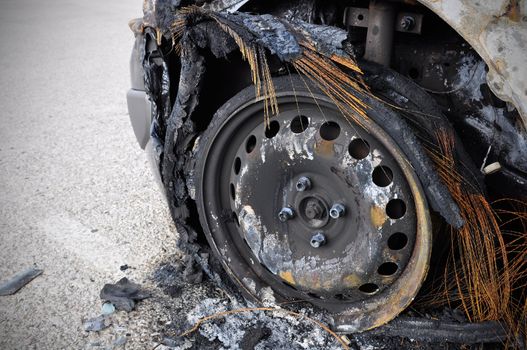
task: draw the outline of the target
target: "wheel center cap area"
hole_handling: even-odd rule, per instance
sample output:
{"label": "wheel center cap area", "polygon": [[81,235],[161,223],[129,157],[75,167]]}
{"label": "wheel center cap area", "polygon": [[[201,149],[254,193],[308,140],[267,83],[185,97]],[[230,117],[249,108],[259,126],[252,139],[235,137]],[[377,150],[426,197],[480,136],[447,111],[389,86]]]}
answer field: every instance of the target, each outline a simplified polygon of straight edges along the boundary
{"label": "wheel center cap area", "polygon": [[327,224],[329,217],[329,210],[327,204],[321,199],[317,197],[313,196],[309,196],[301,199],[298,210],[301,216],[304,221],[309,227],[316,228],[320,228]]}

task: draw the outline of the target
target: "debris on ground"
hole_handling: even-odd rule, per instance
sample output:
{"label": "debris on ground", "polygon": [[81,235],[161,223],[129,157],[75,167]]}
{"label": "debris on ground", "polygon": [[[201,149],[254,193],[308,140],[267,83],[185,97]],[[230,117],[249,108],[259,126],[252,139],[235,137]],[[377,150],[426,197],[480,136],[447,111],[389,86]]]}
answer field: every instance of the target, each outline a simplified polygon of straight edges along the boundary
{"label": "debris on ground", "polygon": [[[318,321],[321,316],[315,313],[309,308],[298,309],[299,317],[280,309],[273,311],[250,310],[227,299],[213,298],[207,298],[197,305],[186,315],[186,325],[173,337],[163,339],[163,343],[175,347],[183,347],[190,342],[192,349],[205,348],[217,349],[221,348],[244,349],[343,349],[342,344],[332,335],[309,319],[313,318]],[[205,317],[222,314],[222,317],[212,318],[207,322],[203,322],[196,331],[181,338],[181,332],[192,328]]]}
{"label": "debris on ground", "polygon": [[0,286],[0,296],[6,296],[15,294],[19,290],[30,282],[35,278],[42,274],[44,270],[34,268],[30,268],[18,274],[13,277],[8,281],[1,285]]}
{"label": "debris on ground", "polygon": [[182,259],[172,264],[162,264],[157,271],[156,270],[153,277],[155,282],[157,282],[159,287],[168,295],[175,298],[180,296],[184,287],[187,283],[191,284],[202,283],[203,273],[195,264],[186,262],[186,260]]}
{"label": "debris on ground", "polygon": [[116,310],[123,310],[128,312],[132,311],[135,307],[136,302],[151,297],[150,293],[142,289],[141,286],[128,280],[127,278],[123,278],[115,284],[105,284],[100,293],[100,298],[105,301],[112,303]]}
{"label": "debris on ground", "polygon": [[118,337],[113,343],[114,346],[117,347],[121,346],[126,344],[127,340],[127,338],[122,336],[120,337]]}
{"label": "debris on ground", "polygon": [[[235,290],[229,291],[219,287],[215,282],[207,278],[201,283],[193,283],[184,277],[189,273],[181,263],[184,259],[179,258],[161,265],[154,273],[153,279],[165,294],[160,297],[166,305],[170,320],[155,330],[159,333],[155,340],[160,348],[193,349],[344,349],[338,340],[316,323],[328,324],[325,314],[315,311],[310,305],[303,303],[286,306],[293,312],[273,306],[276,310],[262,311],[245,301]],[[171,296],[177,290],[176,297]]]}
{"label": "debris on ground", "polygon": [[111,325],[111,321],[108,317],[104,315],[101,315],[96,317],[86,320],[83,325],[84,326],[84,330],[88,332],[97,332],[102,330],[110,326]]}
{"label": "debris on ground", "polygon": [[[460,310],[447,308],[434,310],[411,309],[394,321],[371,331],[336,338],[311,319],[326,325],[330,324],[330,318],[307,303],[293,303],[285,305],[276,305],[277,311],[262,311],[240,298],[236,291],[226,291],[207,278],[202,283],[193,284],[183,278],[185,269],[178,262],[162,263],[153,275],[153,280],[164,293],[156,297],[156,301],[162,304],[168,318],[163,318],[163,323],[159,322],[155,325],[156,334],[152,339],[159,349],[311,349],[315,350],[330,349],[412,349],[416,350],[435,349],[466,349],[475,343],[483,343],[490,349],[496,348],[507,341],[507,327],[495,322],[469,323]],[[172,297],[170,291],[178,289],[177,297]]]}
{"label": "debris on ground", "polygon": [[115,306],[111,303],[107,302],[103,304],[102,307],[101,311],[103,315],[109,315],[115,312]]}

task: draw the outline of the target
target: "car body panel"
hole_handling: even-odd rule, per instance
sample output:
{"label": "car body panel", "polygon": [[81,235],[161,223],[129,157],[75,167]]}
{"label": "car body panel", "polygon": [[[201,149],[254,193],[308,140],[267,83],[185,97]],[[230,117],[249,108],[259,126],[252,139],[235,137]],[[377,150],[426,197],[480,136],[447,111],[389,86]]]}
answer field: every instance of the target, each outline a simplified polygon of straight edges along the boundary
{"label": "car body panel", "polygon": [[461,35],[478,53],[489,67],[487,77],[488,85],[499,98],[514,105],[518,110],[522,118],[523,123],[527,128],[527,17],[525,1],[513,0],[419,0],[419,2],[426,6],[438,15]]}

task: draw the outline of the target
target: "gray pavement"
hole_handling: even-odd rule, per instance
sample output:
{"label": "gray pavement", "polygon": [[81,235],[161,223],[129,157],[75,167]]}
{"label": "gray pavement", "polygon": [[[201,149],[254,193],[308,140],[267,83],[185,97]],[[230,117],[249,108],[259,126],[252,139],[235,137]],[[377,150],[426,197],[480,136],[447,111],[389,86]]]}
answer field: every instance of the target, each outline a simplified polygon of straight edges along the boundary
{"label": "gray pavement", "polygon": [[[76,349],[88,346],[92,336],[82,331],[82,319],[99,315],[101,306],[98,294],[103,284],[128,276],[139,282],[148,283],[147,277],[158,262],[174,251],[174,231],[165,204],[151,174],[143,151],[139,149],[128,120],[125,97],[129,84],[128,65],[133,36],[127,25],[129,19],[141,16],[141,0],[102,1],[58,0],[49,1],[25,0],[1,0],[0,8],[0,282],[31,266],[42,268],[45,272],[14,296],[0,297],[0,349]],[[123,321],[122,333],[129,333],[128,349],[135,343],[137,348],[142,348],[146,338],[128,329],[139,326],[148,334],[148,322],[142,324],[139,315]],[[119,268],[123,263],[135,268],[122,272]]]}

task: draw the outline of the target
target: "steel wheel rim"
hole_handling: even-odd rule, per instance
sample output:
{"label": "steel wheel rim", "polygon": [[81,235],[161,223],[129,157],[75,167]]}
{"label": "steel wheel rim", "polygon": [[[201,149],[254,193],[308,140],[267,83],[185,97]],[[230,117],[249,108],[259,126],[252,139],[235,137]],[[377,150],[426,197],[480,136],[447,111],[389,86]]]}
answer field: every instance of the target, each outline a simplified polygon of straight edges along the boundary
{"label": "steel wheel rim", "polygon": [[[333,300],[326,295],[316,295],[316,290],[306,290],[305,285],[295,284],[298,276],[285,274],[281,271],[271,271],[261,256],[257,257],[252,246],[240,232],[246,235],[248,229],[242,230],[247,218],[236,202],[240,194],[248,193],[246,185],[243,192],[238,187],[242,186],[235,178],[245,179],[242,169],[244,165],[236,165],[239,158],[242,164],[249,161],[240,157],[240,152],[247,144],[248,138],[258,130],[263,122],[262,105],[261,101],[249,101],[231,113],[229,118],[218,128],[206,147],[208,151],[202,162],[201,170],[204,175],[200,185],[201,198],[208,198],[200,205],[205,228],[209,241],[221,258],[227,271],[245,292],[257,300],[279,301],[290,298],[307,299],[334,314],[335,328],[341,331],[354,331],[368,329],[384,323],[393,318],[409,304],[417,292],[426,274],[430,251],[430,224],[426,202],[416,177],[396,145],[390,143],[391,149],[385,147],[384,152],[388,152],[396,165],[400,167],[396,173],[404,174],[408,190],[414,199],[408,209],[416,211],[415,220],[416,234],[408,239],[407,247],[413,247],[403,265],[392,278],[391,282],[371,293],[360,292],[361,298],[352,298],[341,300]],[[278,133],[291,125],[292,120],[298,112],[298,103],[311,103],[311,110],[323,108],[336,110],[331,101],[323,95],[296,91],[292,94],[286,91],[277,93],[282,112],[271,121],[281,123]],[[362,124],[369,130],[368,135],[392,142],[382,130],[370,121],[366,121]],[[320,125],[310,120],[311,125],[320,139]],[[339,120],[342,116],[335,113],[329,119],[325,115],[325,122]],[[326,213],[329,209],[327,196],[321,200],[326,203]],[[232,145],[226,149],[219,146],[228,142]],[[255,149],[247,153],[249,158],[253,152],[262,158]],[[210,162],[214,159],[222,158],[224,164],[218,161]],[[296,209],[301,199],[292,204]],[[261,143],[257,140],[257,146],[265,145],[265,140]],[[238,138],[243,142],[237,141],[236,135],[245,135]],[[372,149],[379,146],[371,142]],[[324,219],[331,224],[332,218]],[[318,100],[314,104],[313,96]],[[323,197],[317,193],[314,197]],[[225,134],[225,129],[231,131]],[[273,286],[273,291],[267,286]],[[268,139],[281,136],[277,135]]]}

